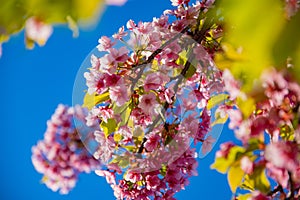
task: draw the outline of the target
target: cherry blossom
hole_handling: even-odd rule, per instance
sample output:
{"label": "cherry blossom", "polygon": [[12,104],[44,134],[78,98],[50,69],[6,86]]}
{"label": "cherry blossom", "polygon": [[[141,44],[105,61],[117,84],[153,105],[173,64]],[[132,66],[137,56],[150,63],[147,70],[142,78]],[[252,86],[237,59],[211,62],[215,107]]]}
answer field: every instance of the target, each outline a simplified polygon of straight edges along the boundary
{"label": "cherry blossom", "polygon": [[53,31],[52,26],[49,25],[39,19],[35,17],[30,17],[32,18],[27,19],[25,25],[25,30],[26,38],[33,41],[37,43],[38,45],[43,46],[51,35]]}
{"label": "cherry blossom", "polygon": [[38,144],[32,148],[32,162],[35,168],[38,172],[43,174],[42,182],[48,187],[54,191],[58,191],[63,194],[67,194],[76,184],[79,174],[84,172],[88,173],[97,168],[99,164],[97,160],[93,158],[85,148],[81,140],[73,123],[73,115],[75,118],[77,114],[83,113],[80,107],[73,108],[69,108],[63,105],[59,105],[55,112],[47,123],[47,128],[43,140],[38,142]]}

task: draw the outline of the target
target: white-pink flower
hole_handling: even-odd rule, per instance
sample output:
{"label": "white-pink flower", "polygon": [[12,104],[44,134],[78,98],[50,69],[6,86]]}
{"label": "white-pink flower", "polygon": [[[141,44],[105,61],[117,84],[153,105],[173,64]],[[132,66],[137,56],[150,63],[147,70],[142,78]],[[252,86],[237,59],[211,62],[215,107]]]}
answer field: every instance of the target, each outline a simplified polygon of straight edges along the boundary
{"label": "white-pink flower", "polygon": [[30,40],[35,41],[38,45],[43,46],[51,35],[53,31],[52,26],[49,25],[40,20],[35,17],[30,17],[32,18],[27,19],[25,23],[25,31],[26,37]]}
{"label": "white-pink flower", "polygon": [[121,106],[126,102],[129,100],[129,96],[128,94],[127,87],[123,85],[119,86],[111,87],[109,90],[109,92],[111,100],[115,102],[117,106]]}
{"label": "white-pink flower", "polygon": [[110,53],[108,54],[107,54],[101,58],[100,59],[100,69],[102,72],[106,72],[111,74],[115,73],[116,69],[118,63],[123,62],[124,62],[129,58],[128,54],[129,52],[127,48],[126,47],[122,47],[119,49],[111,48],[107,50]]}
{"label": "white-pink flower", "polygon": [[151,115],[157,112],[155,110],[159,104],[158,103],[156,100],[156,97],[154,93],[148,93],[150,94],[145,94],[139,97],[139,103],[138,107],[141,108],[144,113]]}
{"label": "white-pink flower", "polygon": [[144,145],[144,147],[145,147],[147,151],[152,152],[157,146],[160,140],[160,135],[159,137],[158,133],[151,133],[147,138],[147,140]]}
{"label": "white-pink flower", "polygon": [[97,49],[100,51],[106,51],[111,48],[112,48],[112,47],[115,43],[116,42],[112,42],[107,36],[102,36],[99,40],[98,39],[99,45],[97,45]]}
{"label": "white-pink flower", "polygon": [[91,95],[96,92],[99,94],[102,94],[106,89],[104,81],[104,74],[100,73],[99,71],[92,69],[91,68],[90,72],[86,72],[85,71],[84,76],[86,80],[86,84],[88,87],[88,93]]}
{"label": "white-pink flower", "polygon": [[232,99],[233,99],[237,98],[240,94],[240,89],[239,89],[240,87],[238,83],[234,78],[230,71],[227,69],[226,69],[223,71],[222,78],[223,76],[224,86],[225,84],[224,89],[228,92],[229,92],[231,100]]}
{"label": "white-pink flower", "polygon": [[116,183],[116,177],[115,173],[105,170],[95,170],[95,173],[99,176],[105,177],[108,184],[112,184],[115,185]]}
{"label": "white-pink flower", "polygon": [[115,33],[113,36],[114,39],[116,39],[120,40],[125,36],[129,33],[127,33],[124,31],[124,27],[123,25],[120,29],[119,27],[118,33]]}
{"label": "white-pink flower", "polygon": [[249,157],[245,156],[243,157],[242,157],[241,161],[240,159],[241,168],[245,173],[250,174],[252,173],[254,169],[254,165],[253,161],[251,161]]}
{"label": "white-pink flower", "polygon": [[154,90],[161,89],[163,86],[163,84],[169,81],[169,77],[168,76],[163,74],[159,72],[155,72],[157,73],[152,73],[147,76],[144,83],[144,88],[146,92],[151,91],[149,90]]}

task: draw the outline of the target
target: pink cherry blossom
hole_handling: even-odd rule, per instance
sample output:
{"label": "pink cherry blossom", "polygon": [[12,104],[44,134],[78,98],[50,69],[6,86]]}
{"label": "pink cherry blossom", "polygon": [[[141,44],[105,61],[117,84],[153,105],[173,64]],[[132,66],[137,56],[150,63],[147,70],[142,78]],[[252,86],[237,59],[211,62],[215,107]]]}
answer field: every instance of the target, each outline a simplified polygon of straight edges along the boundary
{"label": "pink cherry blossom", "polygon": [[101,51],[107,51],[111,48],[112,48],[115,43],[110,40],[111,39],[106,36],[103,36],[98,40],[99,44],[97,47],[98,50]]}
{"label": "pink cherry blossom", "polygon": [[115,102],[117,106],[121,106],[126,102],[129,100],[129,95],[127,89],[128,88],[123,85],[119,86],[111,87],[109,90],[110,98]]}
{"label": "pink cherry blossom", "polygon": [[147,76],[144,83],[144,88],[146,92],[150,91],[151,90],[157,90],[163,87],[163,84],[169,81],[169,77],[161,73],[157,72],[156,73],[152,73]]}
{"label": "pink cherry blossom", "polygon": [[95,173],[99,176],[105,177],[108,184],[112,184],[114,185],[116,184],[116,180],[115,180],[116,178],[115,173],[105,170],[95,170]]}
{"label": "pink cherry blossom", "polygon": [[185,4],[189,3],[190,0],[171,0],[173,6],[179,6],[181,4]]}
{"label": "pink cherry blossom", "polygon": [[100,61],[98,57],[96,57],[93,53],[91,56],[91,61],[92,69],[97,70],[99,70],[100,65]]}
{"label": "pink cherry blossom", "polygon": [[155,109],[156,109],[159,104],[158,103],[156,100],[156,98],[155,94],[151,92],[151,93],[143,95],[139,97],[139,103],[138,107],[141,108],[144,113],[151,115],[156,113]]}
{"label": "pink cherry blossom", "polygon": [[[38,142],[38,144],[32,148],[32,162],[36,170],[44,175],[42,180],[45,185],[54,191],[58,191],[63,194],[67,194],[75,185],[79,174],[83,172],[89,173],[92,170],[99,166],[99,163],[88,153],[83,144],[73,123],[73,117],[77,117],[77,111],[80,115],[84,113],[79,107],[73,108],[69,108],[63,105],[59,105],[55,112],[47,123],[47,129],[44,136],[44,140]],[[77,118],[82,120],[82,117]]]}
{"label": "pink cherry blossom", "polygon": [[101,94],[108,88],[105,87],[104,78],[104,74],[103,74],[98,71],[91,69],[90,72],[86,72],[85,71],[84,76],[86,80],[86,84],[88,87],[88,93],[91,95],[96,92],[96,93]]}
{"label": "pink cherry blossom", "polygon": [[223,75],[224,86],[225,84],[224,89],[229,92],[231,100],[232,99],[236,99],[240,94],[240,88],[239,84],[234,78],[230,71],[227,69],[226,68],[223,72],[223,73],[222,77]]}
{"label": "pink cherry blossom", "polygon": [[47,24],[35,17],[30,17],[32,18],[27,19],[25,25],[25,30],[26,38],[35,42],[37,42],[38,45],[43,46],[51,35],[53,31],[52,26],[51,26]]}
{"label": "pink cherry blossom", "polygon": [[272,163],[277,167],[286,169],[290,171],[294,171],[297,167],[299,165],[298,156],[298,151],[299,151],[296,143],[279,141],[279,142],[274,143],[270,144],[266,147],[265,154],[265,159]]}
{"label": "pink cherry blossom", "polygon": [[128,32],[127,34],[124,30],[124,26],[123,25],[120,29],[119,27],[118,33],[115,33],[112,37],[115,39],[121,40],[122,38],[128,34]]}
{"label": "pink cherry blossom", "polygon": [[136,26],[137,26],[133,20],[129,20],[126,25],[127,28],[132,31],[132,30],[136,28]]}
{"label": "pink cherry blossom", "polygon": [[104,82],[105,80],[105,85],[108,87],[112,87],[120,85],[123,85],[124,83],[122,78],[121,77],[121,76],[114,74],[106,74],[105,78]]}
{"label": "pink cherry blossom", "polygon": [[112,158],[113,152],[114,154],[115,143],[112,138],[106,138],[103,132],[101,131],[96,130],[94,133],[95,139],[99,144],[98,148],[94,154],[93,156],[98,160],[103,163],[107,164]]}
{"label": "pink cherry blossom", "polygon": [[266,165],[267,173],[269,177],[270,177],[279,183],[283,188],[287,188],[288,186],[288,182],[289,178],[288,171],[285,169],[276,167],[273,163],[268,162]]}
{"label": "pink cherry blossom", "polygon": [[128,50],[126,47],[122,47],[119,49],[111,48],[107,50],[110,53],[108,54],[107,54],[101,58],[100,59],[100,69],[103,73],[104,72],[112,74],[115,73],[117,65],[117,64],[121,62],[125,62],[129,57],[128,56]]}
{"label": "pink cherry blossom", "polygon": [[148,135],[147,140],[145,144],[146,145],[144,145],[147,150],[148,151],[152,152],[157,146],[160,140],[160,136],[156,133],[150,133],[152,134]]}
{"label": "pink cherry blossom", "polygon": [[224,157],[226,160],[228,156],[231,149],[231,148],[235,146],[234,143],[230,142],[227,142],[220,145],[220,150],[216,152],[216,156],[217,158]]}
{"label": "pink cherry blossom", "polygon": [[249,157],[245,156],[240,160],[241,166],[241,168],[245,173],[250,174],[252,173],[254,168],[254,164],[253,161],[250,160]]}

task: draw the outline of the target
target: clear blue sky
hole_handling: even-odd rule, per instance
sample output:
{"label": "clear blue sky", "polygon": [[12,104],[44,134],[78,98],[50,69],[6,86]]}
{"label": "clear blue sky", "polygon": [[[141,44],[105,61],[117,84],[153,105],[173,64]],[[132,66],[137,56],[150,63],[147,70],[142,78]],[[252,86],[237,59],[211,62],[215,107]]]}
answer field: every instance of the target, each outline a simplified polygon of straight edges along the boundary
{"label": "clear blue sky", "polygon": [[[8,43],[3,44],[3,55],[0,59],[0,77],[1,97],[0,103],[1,115],[1,139],[2,143],[0,147],[1,156],[0,161],[0,200],[81,200],[86,199],[111,200],[115,199],[111,189],[104,179],[93,174],[82,175],[74,190],[65,197],[53,192],[39,182],[42,176],[35,171],[31,163],[31,146],[35,145],[38,140],[42,139],[46,126],[46,122],[50,117],[59,103],[71,105],[73,84],[77,71],[85,57],[97,44],[98,38],[103,35],[111,35],[115,32],[130,19],[137,21],[151,21],[153,16],[159,17],[165,9],[171,8],[170,0],[130,0],[124,7],[107,7],[97,26],[89,30],[81,31],[79,37],[74,39],[70,30],[65,27],[56,27],[46,46],[41,48],[37,47],[33,50],[25,50],[23,33],[12,37]],[[231,195],[225,176],[209,169],[209,165],[213,162],[214,154],[220,143],[230,139],[233,134],[224,130],[213,151],[203,159],[199,159],[198,176],[191,179],[191,184],[176,196],[178,200],[197,199],[230,199]]]}

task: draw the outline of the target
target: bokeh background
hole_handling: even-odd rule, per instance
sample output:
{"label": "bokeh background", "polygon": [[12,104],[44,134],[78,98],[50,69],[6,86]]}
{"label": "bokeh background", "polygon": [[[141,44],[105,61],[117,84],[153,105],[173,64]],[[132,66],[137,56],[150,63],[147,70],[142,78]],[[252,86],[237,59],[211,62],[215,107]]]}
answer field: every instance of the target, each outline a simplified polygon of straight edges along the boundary
{"label": "bokeh background", "polygon": [[[62,196],[53,192],[40,182],[42,175],[37,173],[31,163],[31,148],[38,140],[42,139],[46,126],[46,122],[50,117],[59,103],[72,105],[72,90],[77,71],[85,58],[96,45],[99,38],[103,35],[109,36],[114,33],[130,19],[137,21],[151,21],[153,17],[159,17],[164,10],[173,8],[169,0],[129,0],[123,7],[111,6],[106,7],[98,23],[92,28],[81,30],[79,38],[72,38],[72,32],[65,26],[56,26],[54,32],[44,47],[37,47],[33,50],[26,50],[24,46],[24,33],[13,36],[8,43],[3,43],[3,54],[0,60],[0,88],[1,92],[0,107],[1,140],[0,151],[0,200],[80,200],[84,199],[95,200],[114,200],[113,192],[103,177],[99,177],[93,173],[80,175],[76,188],[67,195]],[[209,169],[209,165],[213,162],[215,152],[219,147],[220,143],[233,139],[232,134],[228,129],[224,128],[222,133],[212,152],[205,157],[199,160],[198,176],[190,179],[190,184],[187,188],[176,195],[178,200],[195,199],[231,199],[231,193],[225,176]]]}

